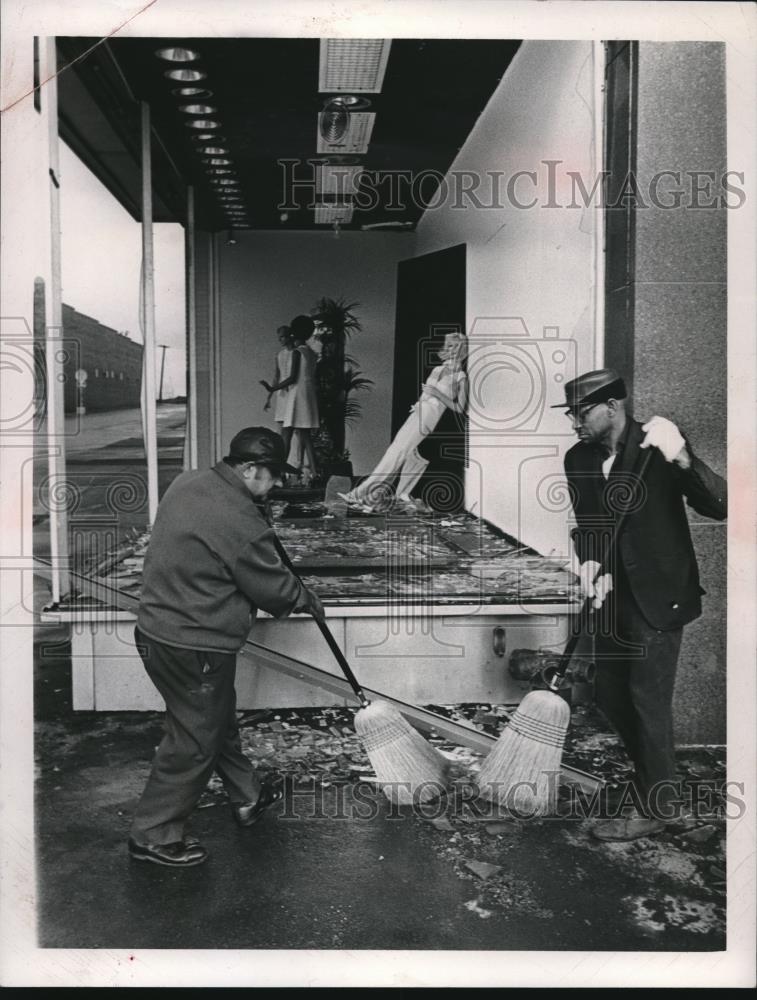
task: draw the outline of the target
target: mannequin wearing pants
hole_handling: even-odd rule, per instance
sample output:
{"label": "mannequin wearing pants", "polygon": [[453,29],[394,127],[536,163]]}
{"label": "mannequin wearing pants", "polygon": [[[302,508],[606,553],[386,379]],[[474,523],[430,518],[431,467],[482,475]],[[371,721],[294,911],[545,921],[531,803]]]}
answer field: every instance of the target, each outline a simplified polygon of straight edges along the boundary
{"label": "mannequin wearing pants", "polygon": [[398,476],[397,495],[400,501],[409,501],[412,489],[416,486],[429,463],[418,452],[417,447],[435,429],[447,408],[459,413],[464,411],[467,400],[467,377],[462,367],[467,345],[466,337],[458,332],[447,335],[438,356],[443,363],[433,368],[422,388],[421,396],[372,473],[349,493],[341,495],[349,505],[369,509],[382,500],[387,499],[393,479]]}

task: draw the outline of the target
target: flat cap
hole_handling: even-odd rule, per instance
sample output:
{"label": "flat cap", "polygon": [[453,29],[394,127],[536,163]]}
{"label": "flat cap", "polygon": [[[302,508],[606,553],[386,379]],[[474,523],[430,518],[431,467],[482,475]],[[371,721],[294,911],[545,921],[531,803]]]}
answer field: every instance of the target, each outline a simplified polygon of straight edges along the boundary
{"label": "flat cap", "polygon": [[248,427],[238,432],[231,441],[229,448],[229,457],[244,461],[269,467],[273,472],[284,472],[297,473],[297,469],[286,463],[287,453],[285,443],[280,435],[266,427]]}

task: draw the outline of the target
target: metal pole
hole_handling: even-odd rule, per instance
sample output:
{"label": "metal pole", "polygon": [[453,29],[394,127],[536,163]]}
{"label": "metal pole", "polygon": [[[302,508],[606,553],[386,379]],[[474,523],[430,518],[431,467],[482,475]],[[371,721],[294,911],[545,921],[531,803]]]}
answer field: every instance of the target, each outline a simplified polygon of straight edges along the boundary
{"label": "metal pole", "polygon": [[147,460],[148,492],[148,518],[150,526],[154,522],[158,503],[158,467],[155,380],[155,321],[152,198],[150,108],[146,102],[141,102],[142,149],[142,204],[143,294],[144,368],[145,448]]}
{"label": "metal pole", "polygon": [[213,412],[214,443],[213,462],[218,461],[223,454],[222,437],[221,394],[221,367],[222,359],[221,355],[220,282],[219,238],[216,232],[211,239],[211,250],[210,254],[211,266],[212,337]]}
{"label": "metal pole", "polygon": [[159,387],[158,401],[163,402],[163,383],[164,377],[165,353],[168,345],[156,345],[161,348],[162,352],[160,376]]}
{"label": "metal pole", "polygon": [[[597,369],[604,367],[605,353],[605,232],[604,184],[601,182],[599,189],[601,193],[600,204],[595,211],[594,242],[593,260],[594,268],[594,364]],[[605,91],[606,54],[604,41],[592,42],[593,49],[594,129],[594,163],[596,175],[602,179],[604,169]]]}
{"label": "metal pole", "polygon": [[197,376],[196,308],[196,261],[194,188],[190,186],[187,191],[186,261],[187,317],[188,410],[189,414],[189,458],[190,468],[196,469],[198,465]]}
{"label": "metal pole", "polygon": [[60,188],[56,38],[50,36],[46,41],[46,92],[48,128],[51,258],[50,312],[45,334],[46,351],[48,483],[52,592],[53,604],[57,604],[69,590],[68,522],[65,501],[68,494],[66,486],[64,383],[64,358],[62,307]]}

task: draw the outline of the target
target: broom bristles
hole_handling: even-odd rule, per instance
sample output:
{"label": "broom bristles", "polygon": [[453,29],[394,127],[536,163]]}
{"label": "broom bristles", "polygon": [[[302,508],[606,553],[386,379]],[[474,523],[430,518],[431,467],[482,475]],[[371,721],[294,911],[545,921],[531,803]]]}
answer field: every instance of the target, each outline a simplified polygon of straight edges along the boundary
{"label": "broom bristles", "polygon": [[403,717],[394,707],[384,701],[375,701],[355,714],[355,731],[361,739],[384,793],[390,800],[403,804],[425,802],[438,797],[446,787],[448,763]]}
{"label": "broom bristles", "polygon": [[484,762],[478,777],[479,795],[522,815],[535,816],[548,815],[555,812],[557,803],[557,789],[564,742],[570,718],[570,708],[560,696],[548,691],[535,691],[526,695]]}

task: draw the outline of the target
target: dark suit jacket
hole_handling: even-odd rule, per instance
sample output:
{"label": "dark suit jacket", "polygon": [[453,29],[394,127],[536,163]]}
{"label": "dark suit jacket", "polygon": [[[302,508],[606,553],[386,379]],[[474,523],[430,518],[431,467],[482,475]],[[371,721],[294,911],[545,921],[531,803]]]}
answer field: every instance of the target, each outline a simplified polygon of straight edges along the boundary
{"label": "dark suit jacket", "polygon": [[628,506],[629,513],[618,540],[615,558],[620,560],[631,593],[642,613],[652,627],[664,631],[681,627],[700,615],[702,591],[683,498],[701,515],[723,521],[727,514],[726,482],[692,454],[691,466],[686,470],[666,461],[658,449],[652,448],[642,487],[638,482],[638,472],[648,450],[638,447],[645,436],[640,424],[630,417],[607,482],[600,468],[605,455],[591,445],[579,442],[567,452],[564,463],[577,523],[572,535],[580,563],[591,559],[600,561],[615,519]]}

